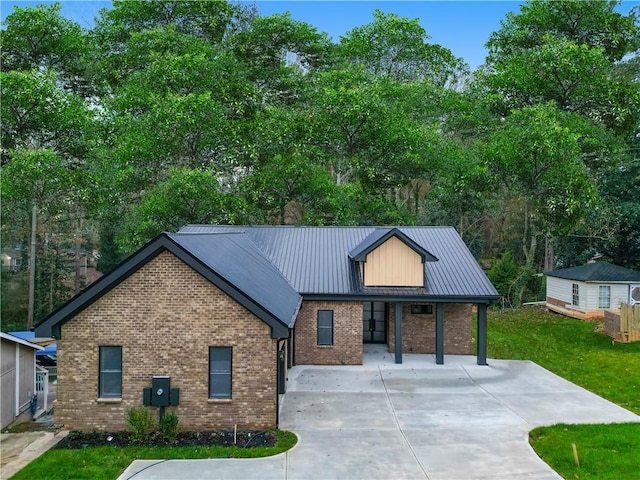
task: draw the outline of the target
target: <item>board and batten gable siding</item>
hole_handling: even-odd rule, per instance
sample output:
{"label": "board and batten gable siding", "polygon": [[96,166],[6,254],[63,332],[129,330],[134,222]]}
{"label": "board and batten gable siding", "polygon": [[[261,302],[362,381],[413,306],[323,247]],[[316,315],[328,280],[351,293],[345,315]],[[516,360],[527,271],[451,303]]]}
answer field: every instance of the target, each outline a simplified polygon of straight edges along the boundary
{"label": "board and batten gable siding", "polygon": [[424,267],[421,256],[399,239],[395,237],[391,237],[367,255],[367,260],[364,266],[364,285],[369,286],[405,286],[420,287],[424,286]]}
{"label": "board and batten gable siding", "polygon": [[[143,406],[143,388],[151,386],[153,375],[167,375],[171,377],[171,387],[181,389],[178,407],[167,407],[167,412],[177,412],[181,429],[194,430],[224,428],[261,429],[276,426],[276,339],[271,339],[269,326],[172,254],[166,251],[156,257],[64,324],[58,346],[58,401],[56,407],[56,421],[71,430],[95,431],[124,430],[127,412],[130,408]],[[98,399],[99,346],[122,346],[122,399]],[[209,350],[211,346],[232,347],[232,399],[209,399]],[[158,407],[148,407],[155,418],[158,413]]]}

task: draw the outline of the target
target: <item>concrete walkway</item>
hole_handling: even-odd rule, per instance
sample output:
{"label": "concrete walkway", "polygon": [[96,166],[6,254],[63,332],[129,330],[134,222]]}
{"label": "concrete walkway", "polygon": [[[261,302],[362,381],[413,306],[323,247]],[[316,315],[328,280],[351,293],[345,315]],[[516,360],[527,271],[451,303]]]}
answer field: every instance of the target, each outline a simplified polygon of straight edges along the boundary
{"label": "concrete walkway", "polygon": [[528,431],[537,426],[564,423],[640,422],[640,417],[566,381],[529,361],[489,360],[489,366],[477,366],[475,356],[445,356],[445,365],[436,365],[432,355],[405,355],[403,365],[396,365],[385,347],[367,346],[363,366],[297,366],[290,371],[288,390],[281,407],[281,428],[293,431],[299,436],[299,443],[287,453],[260,459],[238,459],[134,461],[119,479],[151,480],[156,479],[277,479],[281,480],[336,479],[427,479],[432,480],[515,479],[559,479],[558,475],[539,459],[528,443]]}

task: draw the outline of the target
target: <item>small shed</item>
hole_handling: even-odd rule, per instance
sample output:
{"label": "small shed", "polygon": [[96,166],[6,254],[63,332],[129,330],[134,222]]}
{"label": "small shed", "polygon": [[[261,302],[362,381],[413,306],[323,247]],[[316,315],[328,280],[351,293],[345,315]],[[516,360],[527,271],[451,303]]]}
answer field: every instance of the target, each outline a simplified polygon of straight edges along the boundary
{"label": "small shed", "polygon": [[0,331],[1,343],[0,355],[1,359],[0,371],[1,375],[1,423],[0,428],[4,428],[13,422],[23,412],[29,409],[31,399],[35,391],[35,374],[36,366],[35,353],[45,347]]}
{"label": "small shed", "polygon": [[546,273],[546,306],[551,310],[573,317],[583,319],[593,319],[604,318],[604,311],[611,311],[618,312],[622,304],[629,304],[640,303],[640,272],[602,261],[580,266],[556,270]]}

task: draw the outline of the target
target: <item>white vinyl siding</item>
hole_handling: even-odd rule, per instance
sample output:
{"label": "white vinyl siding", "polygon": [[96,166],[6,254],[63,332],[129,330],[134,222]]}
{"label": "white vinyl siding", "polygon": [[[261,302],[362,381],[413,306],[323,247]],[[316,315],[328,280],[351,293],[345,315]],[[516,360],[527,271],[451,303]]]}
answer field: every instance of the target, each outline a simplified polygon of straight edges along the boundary
{"label": "white vinyl siding", "polygon": [[[582,312],[603,311],[598,307],[599,293],[599,286],[610,286],[611,292],[611,301],[609,310],[618,310],[621,303],[628,303],[629,284],[625,283],[613,283],[609,284],[597,283],[587,283],[547,276],[547,296],[560,301],[564,303],[564,308],[576,310]],[[579,306],[572,306],[572,285],[576,283],[579,284]]]}
{"label": "white vinyl siding", "polygon": [[[587,284],[587,294],[588,296],[586,304],[587,311],[594,311],[599,310],[601,311],[605,309],[610,310],[619,310],[620,303],[628,303],[628,284],[600,284],[591,283]],[[600,287],[604,286],[610,287],[610,304],[609,308],[601,308],[599,305]]]}

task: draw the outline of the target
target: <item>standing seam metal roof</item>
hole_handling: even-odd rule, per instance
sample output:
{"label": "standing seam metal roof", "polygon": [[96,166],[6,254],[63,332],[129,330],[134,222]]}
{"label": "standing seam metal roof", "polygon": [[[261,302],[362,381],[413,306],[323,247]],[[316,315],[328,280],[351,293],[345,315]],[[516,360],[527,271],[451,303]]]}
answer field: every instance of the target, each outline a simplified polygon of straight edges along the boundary
{"label": "standing seam metal roof", "polygon": [[[366,296],[372,294],[369,287],[363,288],[357,280],[357,265],[348,255],[375,231],[377,227],[316,227],[187,225],[178,233],[182,235],[244,232],[282,274],[297,292],[304,295],[351,296]],[[425,263],[425,287],[422,294],[427,297],[485,298],[490,301],[497,299],[499,295],[453,227],[395,227],[421,247],[436,257],[438,261]],[[397,296],[417,294],[415,289],[394,288],[388,293]]]}
{"label": "standing seam metal roof", "polygon": [[294,324],[302,299],[298,293],[293,289],[282,274],[265,256],[255,243],[242,231],[228,234],[168,234],[169,237],[214,271],[225,278],[228,282],[259,305],[292,328]]}

